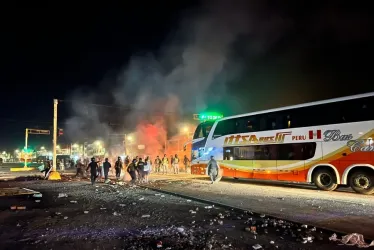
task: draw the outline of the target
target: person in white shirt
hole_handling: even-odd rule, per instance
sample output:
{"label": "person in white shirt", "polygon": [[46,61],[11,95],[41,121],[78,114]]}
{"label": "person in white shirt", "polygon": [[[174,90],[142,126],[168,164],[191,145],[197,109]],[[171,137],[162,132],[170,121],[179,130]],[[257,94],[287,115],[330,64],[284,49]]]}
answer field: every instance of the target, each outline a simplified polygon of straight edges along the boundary
{"label": "person in white shirt", "polygon": [[148,183],[149,179],[148,178],[149,174],[151,171],[151,160],[149,156],[147,156],[145,160],[144,168],[143,173],[144,182],[147,183]]}

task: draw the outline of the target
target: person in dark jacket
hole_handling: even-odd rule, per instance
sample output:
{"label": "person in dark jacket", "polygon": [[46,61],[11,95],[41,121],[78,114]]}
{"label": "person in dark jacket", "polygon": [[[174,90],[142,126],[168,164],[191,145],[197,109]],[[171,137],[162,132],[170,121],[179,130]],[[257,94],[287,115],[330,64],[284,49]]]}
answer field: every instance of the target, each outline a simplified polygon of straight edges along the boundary
{"label": "person in dark jacket", "polygon": [[137,163],[136,168],[138,175],[139,182],[142,182],[144,178],[144,173],[143,175],[144,170],[144,166],[145,164],[143,160],[141,159],[143,158],[139,158],[139,161]]}
{"label": "person in dark jacket", "polygon": [[124,161],[125,167],[127,168],[130,163],[130,159],[129,156],[126,156],[125,160]]}
{"label": "person in dark jacket", "polygon": [[154,162],[155,168],[155,172],[159,173],[160,172],[160,168],[162,163],[160,158],[158,157],[160,156],[157,156]]}
{"label": "person in dark jacket", "polygon": [[108,159],[109,158],[105,158],[105,162],[103,164],[103,168],[104,172],[105,182],[108,182],[108,176],[109,170],[111,167],[111,165]]}
{"label": "person in dark jacket", "polygon": [[138,160],[134,159],[133,159],[131,163],[129,165],[127,169],[127,171],[131,177],[132,180],[131,181],[132,184],[134,184],[136,180],[136,161]]}
{"label": "person in dark jacket", "polygon": [[47,178],[48,173],[51,168],[51,165],[49,160],[48,160],[44,162],[44,169],[40,172],[44,172],[45,174],[45,178]]}
{"label": "person in dark jacket", "polygon": [[97,161],[96,163],[95,158],[91,158],[91,162],[89,163],[87,168],[86,171],[90,168],[91,176],[91,181],[92,185],[94,185],[97,177],[98,166],[99,168]]}
{"label": "person in dark jacket", "polygon": [[121,157],[118,157],[118,159],[115,163],[115,168],[117,181],[118,180],[120,179],[121,171],[123,166],[122,162]]}
{"label": "person in dark jacket", "polygon": [[216,161],[213,156],[211,156],[211,160],[208,163],[207,167],[208,171],[208,175],[210,176],[211,180],[211,184],[212,184],[216,181],[218,174],[219,168],[218,170],[218,165]]}

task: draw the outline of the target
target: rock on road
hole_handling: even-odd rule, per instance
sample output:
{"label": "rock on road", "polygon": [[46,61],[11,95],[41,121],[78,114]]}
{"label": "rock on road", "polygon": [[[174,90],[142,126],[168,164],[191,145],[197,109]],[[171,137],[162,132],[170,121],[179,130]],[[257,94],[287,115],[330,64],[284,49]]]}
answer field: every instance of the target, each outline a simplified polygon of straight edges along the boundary
{"label": "rock on road", "polygon": [[[109,185],[100,183],[92,187],[86,179],[82,180],[66,177],[63,181],[55,182],[28,178],[27,181],[6,181],[0,182],[0,188],[19,187],[25,187],[42,192],[43,196],[36,202],[32,199],[5,197],[0,204],[0,249],[145,249],[213,249],[352,249],[352,247],[342,246],[335,242],[328,241],[331,233],[311,227],[305,227],[289,222],[255,215],[250,212],[236,212],[211,205],[156,192],[145,188],[131,187],[126,184]],[[14,211],[9,208],[14,205],[25,206],[24,210]],[[170,183],[171,188],[179,184]]]}
{"label": "rock on road", "polygon": [[277,217],[347,233],[359,233],[370,239],[374,239],[374,196],[368,196],[357,194],[347,188],[339,189],[333,192],[320,191],[311,185],[294,184],[249,180],[243,180],[225,179],[212,185],[207,178],[200,178],[181,176],[174,176],[170,177],[171,181],[164,176],[158,175],[152,178],[158,181],[153,185],[164,190],[205,199],[250,210],[259,213],[263,213]]}

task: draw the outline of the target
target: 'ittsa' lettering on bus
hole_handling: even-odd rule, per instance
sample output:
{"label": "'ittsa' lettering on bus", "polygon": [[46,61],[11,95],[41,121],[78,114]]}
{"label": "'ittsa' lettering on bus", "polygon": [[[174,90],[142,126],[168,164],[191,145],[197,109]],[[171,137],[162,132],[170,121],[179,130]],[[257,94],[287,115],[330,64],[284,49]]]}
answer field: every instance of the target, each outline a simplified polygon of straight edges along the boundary
{"label": "'ittsa' lettering on bus", "polygon": [[287,135],[291,135],[291,132],[281,132],[275,134],[277,135],[273,136],[263,137],[258,137],[255,135],[233,135],[225,138],[224,144],[227,145],[244,145],[258,143],[280,143],[284,142],[285,138]]}

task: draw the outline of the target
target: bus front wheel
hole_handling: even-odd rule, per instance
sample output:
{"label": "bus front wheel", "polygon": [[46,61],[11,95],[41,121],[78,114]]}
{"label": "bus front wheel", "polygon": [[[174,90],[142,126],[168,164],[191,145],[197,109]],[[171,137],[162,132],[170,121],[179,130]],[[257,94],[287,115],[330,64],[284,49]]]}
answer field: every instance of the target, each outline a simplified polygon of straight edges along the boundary
{"label": "bus front wheel", "polygon": [[314,178],[313,182],[317,187],[318,188],[325,191],[331,191],[335,190],[338,186],[336,179],[335,173],[331,170],[327,169],[323,168],[325,169],[319,169],[313,174]]}
{"label": "bus front wheel", "polygon": [[350,176],[349,180],[351,188],[356,192],[362,194],[369,195],[374,193],[374,174],[369,172],[370,171],[355,171]]}

